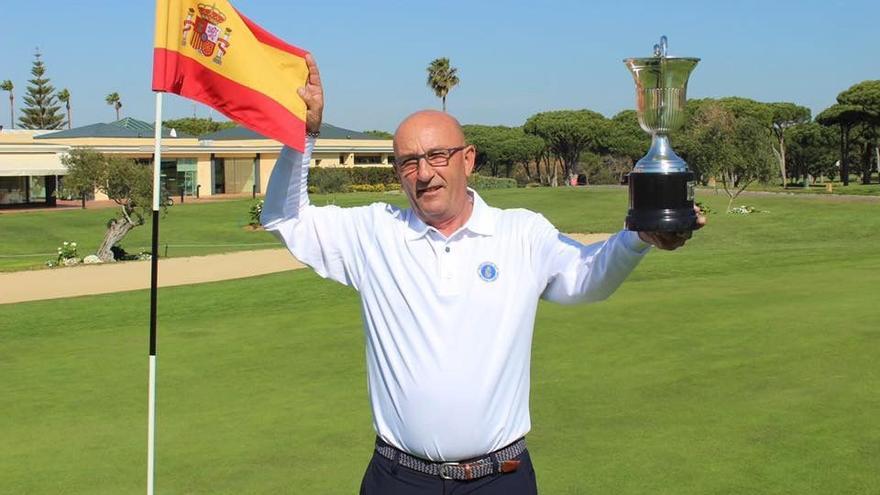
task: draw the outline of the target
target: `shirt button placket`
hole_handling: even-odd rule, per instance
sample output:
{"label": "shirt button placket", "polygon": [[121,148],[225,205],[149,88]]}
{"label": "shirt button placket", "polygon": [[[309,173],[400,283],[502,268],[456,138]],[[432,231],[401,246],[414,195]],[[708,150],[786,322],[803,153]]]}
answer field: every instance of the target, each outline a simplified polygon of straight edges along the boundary
{"label": "shirt button placket", "polygon": [[444,254],[440,256],[442,257],[441,271],[441,277],[445,280],[451,280],[452,276],[451,263],[449,256],[451,249],[447,244],[443,250]]}

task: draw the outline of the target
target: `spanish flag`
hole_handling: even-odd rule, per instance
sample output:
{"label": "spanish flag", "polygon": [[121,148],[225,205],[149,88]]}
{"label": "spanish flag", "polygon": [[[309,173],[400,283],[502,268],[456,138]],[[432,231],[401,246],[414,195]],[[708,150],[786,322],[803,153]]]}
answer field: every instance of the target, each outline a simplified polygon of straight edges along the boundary
{"label": "spanish flag", "polygon": [[304,58],[307,52],[281,40],[236,11],[227,0],[205,0],[204,4],[196,0],[157,0],[152,87],[154,91],[171,92],[210,106],[237,122],[261,134],[301,151],[304,147],[306,106],[295,90],[306,83],[308,71]]}

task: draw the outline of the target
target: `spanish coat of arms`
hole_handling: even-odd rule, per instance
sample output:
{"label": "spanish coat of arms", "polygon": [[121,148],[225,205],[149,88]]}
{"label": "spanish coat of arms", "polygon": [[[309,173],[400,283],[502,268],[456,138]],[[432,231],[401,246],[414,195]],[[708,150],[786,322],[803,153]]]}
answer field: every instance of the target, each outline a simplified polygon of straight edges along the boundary
{"label": "spanish coat of arms", "polygon": [[202,55],[210,58],[216,50],[217,54],[211,60],[218,65],[222,65],[222,60],[230,44],[229,40],[232,31],[229,27],[224,30],[219,26],[226,21],[226,17],[217,7],[199,3],[197,15],[194,8],[189,8],[187,16],[183,23],[181,46],[185,46],[189,36],[189,44]]}

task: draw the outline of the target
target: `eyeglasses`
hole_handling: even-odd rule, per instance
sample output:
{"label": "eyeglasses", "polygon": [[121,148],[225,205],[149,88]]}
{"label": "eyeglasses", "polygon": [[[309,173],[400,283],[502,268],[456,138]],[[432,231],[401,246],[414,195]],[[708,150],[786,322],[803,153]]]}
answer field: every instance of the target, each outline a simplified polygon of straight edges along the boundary
{"label": "eyeglasses", "polygon": [[408,175],[417,171],[421,160],[423,157],[429,166],[436,168],[441,167],[445,167],[449,165],[449,161],[454,154],[468,147],[470,145],[465,145],[457,147],[431,150],[423,154],[407,156],[395,161],[396,166],[402,175]]}

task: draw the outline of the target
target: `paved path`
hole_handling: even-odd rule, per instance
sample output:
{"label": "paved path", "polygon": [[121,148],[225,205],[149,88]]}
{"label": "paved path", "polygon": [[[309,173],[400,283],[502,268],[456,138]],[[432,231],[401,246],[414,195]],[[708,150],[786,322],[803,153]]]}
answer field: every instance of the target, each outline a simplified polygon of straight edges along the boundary
{"label": "paved path", "polygon": [[[119,263],[0,273],[0,305],[21,302],[146,289],[150,287],[150,263],[145,261],[132,261]],[[286,249],[265,249],[195,257],[161,259],[159,263],[159,287],[194,284],[249,277],[303,268],[303,264],[294,259]],[[606,239],[608,234],[567,234],[583,243],[591,243]]]}

